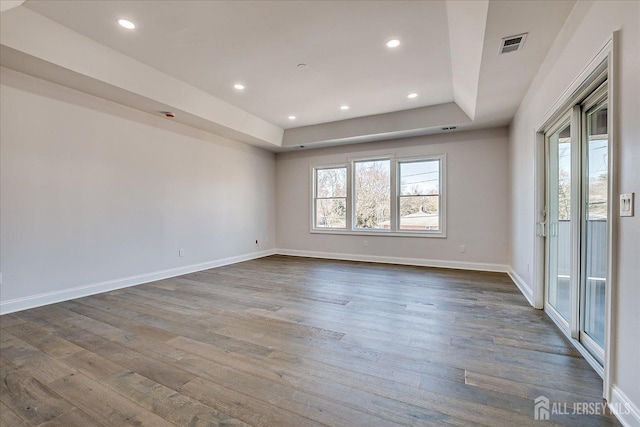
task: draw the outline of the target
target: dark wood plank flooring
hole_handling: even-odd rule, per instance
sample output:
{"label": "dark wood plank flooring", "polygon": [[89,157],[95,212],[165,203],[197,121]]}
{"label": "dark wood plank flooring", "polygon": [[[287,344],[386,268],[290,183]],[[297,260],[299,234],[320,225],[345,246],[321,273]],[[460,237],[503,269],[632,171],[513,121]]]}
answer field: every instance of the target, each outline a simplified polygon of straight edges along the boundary
{"label": "dark wood plank flooring", "polygon": [[506,274],[502,274],[273,256],[21,312],[0,316],[0,426],[141,426],[400,426],[514,426],[539,425],[600,426],[620,425],[612,415],[552,415],[550,422],[533,421],[533,400],[540,395],[565,404],[569,413],[577,402],[601,402],[602,381],[541,311],[532,309]]}

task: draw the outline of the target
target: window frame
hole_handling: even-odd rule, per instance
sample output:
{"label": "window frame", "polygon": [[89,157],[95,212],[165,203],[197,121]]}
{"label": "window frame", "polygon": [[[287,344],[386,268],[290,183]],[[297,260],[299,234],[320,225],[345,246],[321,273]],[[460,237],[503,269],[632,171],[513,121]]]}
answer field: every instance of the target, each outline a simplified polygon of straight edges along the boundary
{"label": "window frame", "polygon": [[392,193],[393,195],[393,181],[394,177],[393,160],[392,156],[384,156],[380,157],[375,157],[357,158],[351,159],[349,163],[351,179],[350,184],[351,191],[352,207],[351,212],[346,213],[351,216],[351,226],[350,230],[357,234],[364,233],[387,233],[389,232],[383,229],[363,228],[359,228],[356,226],[357,222],[356,217],[356,193],[355,189],[356,181],[356,163],[360,163],[382,161],[388,161],[390,178],[389,183],[389,196],[390,224],[393,224],[393,218],[394,210]]}
{"label": "window frame", "polygon": [[[349,216],[350,208],[349,204],[350,198],[350,186],[349,169],[346,164],[339,164],[335,165],[331,165],[312,168],[312,184],[311,192],[312,196],[311,201],[311,221],[312,219],[311,228],[315,231],[337,231],[337,232],[350,230],[351,225]],[[345,197],[340,197],[340,199],[344,198],[346,207],[345,218],[345,227],[316,227],[317,201],[320,200],[334,199],[339,197],[330,198],[319,198],[317,195],[317,171],[335,169],[342,169],[345,168]]]}
{"label": "window frame", "polygon": [[[382,155],[365,157],[351,158],[344,162],[330,164],[314,165],[310,166],[310,233],[321,234],[410,237],[446,238],[446,205],[447,194],[446,179],[446,153],[439,154],[397,158],[393,155]],[[414,163],[424,161],[439,161],[439,230],[401,230],[399,214],[400,208],[401,184],[399,174],[402,163]],[[355,228],[355,183],[356,163],[369,161],[390,161],[390,229]],[[332,228],[316,227],[317,179],[317,171],[336,168],[346,168],[347,173],[346,180],[346,228]]]}
{"label": "window frame", "polygon": [[[409,158],[396,159],[395,172],[396,181],[395,208],[396,217],[395,226],[395,231],[399,233],[406,234],[430,235],[432,237],[446,237],[446,198],[445,194],[446,190],[445,173],[446,157],[445,153],[438,155],[434,155]],[[402,196],[401,191],[401,163],[413,163],[426,162],[430,161],[437,161],[439,165],[438,167],[439,189],[438,198],[439,196],[439,207],[438,211],[439,219],[439,230],[400,230],[400,201]]]}

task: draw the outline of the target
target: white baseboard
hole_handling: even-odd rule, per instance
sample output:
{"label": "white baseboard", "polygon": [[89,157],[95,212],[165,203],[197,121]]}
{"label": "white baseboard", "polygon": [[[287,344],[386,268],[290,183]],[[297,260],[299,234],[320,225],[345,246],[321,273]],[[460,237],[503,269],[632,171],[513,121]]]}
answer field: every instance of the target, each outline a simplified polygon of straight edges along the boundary
{"label": "white baseboard", "polygon": [[254,252],[238,256],[170,269],[139,275],[122,278],[46,293],[3,301],[0,302],[0,314],[6,314],[50,304],[87,296],[173,277],[204,270],[276,254],[276,249],[266,250],[267,251]]}
{"label": "white baseboard", "polygon": [[240,262],[276,254],[305,257],[381,263],[443,268],[498,272],[508,273],[512,279],[531,304],[532,298],[532,292],[519,275],[506,265],[498,264],[412,258],[392,257],[326,252],[307,251],[283,249],[272,249],[208,262],[118,279],[81,286],[62,290],[4,301],[0,301],[0,314],[5,314],[109,291],[137,285]]}
{"label": "white baseboard", "polygon": [[608,404],[608,406],[624,427],[636,427],[640,426],[640,411],[636,405],[615,385],[613,385],[611,399]]}
{"label": "white baseboard", "polygon": [[507,273],[508,269],[507,265],[498,264],[465,262],[442,260],[437,260],[414,258],[390,257],[357,254],[353,254],[326,252],[304,251],[300,250],[276,249],[277,254],[284,255],[304,257],[342,260],[379,263],[432,267],[483,271]]}
{"label": "white baseboard", "polygon": [[533,294],[532,290],[528,285],[522,278],[522,277],[518,275],[516,271],[509,267],[507,271],[508,274],[524,296],[530,304],[532,306],[534,306]]}

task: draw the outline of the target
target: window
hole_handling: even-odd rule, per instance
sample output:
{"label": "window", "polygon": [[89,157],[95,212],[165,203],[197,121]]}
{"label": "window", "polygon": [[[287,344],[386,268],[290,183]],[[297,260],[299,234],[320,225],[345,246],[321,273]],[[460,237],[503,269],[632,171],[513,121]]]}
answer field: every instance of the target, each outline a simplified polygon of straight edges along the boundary
{"label": "window", "polygon": [[356,160],[346,164],[316,168],[312,169],[313,194],[312,219],[312,232],[349,233],[379,233],[393,235],[411,235],[445,237],[444,192],[444,155],[419,158],[401,159],[383,158]]}
{"label": "window", "polygon": [[399,208],[399,230],[440,230],[440,160],[432,160],[399,162]]}
{"label": "window", "polygon": [[316,169],[315,178],[315,198],[314,202],[315,210],[315,228],[346,229],[347,199],[347,167],[336,168]]}
{"label": "window", "polygon": [[389,228],[391,217],[390,188],[390,168],[391,164],[390,160],[375,160],[371,161],[362,161],[354,163],[355,169],[354,177],[355,185],[355,220],[354,227],[360,229],[374,229]]}

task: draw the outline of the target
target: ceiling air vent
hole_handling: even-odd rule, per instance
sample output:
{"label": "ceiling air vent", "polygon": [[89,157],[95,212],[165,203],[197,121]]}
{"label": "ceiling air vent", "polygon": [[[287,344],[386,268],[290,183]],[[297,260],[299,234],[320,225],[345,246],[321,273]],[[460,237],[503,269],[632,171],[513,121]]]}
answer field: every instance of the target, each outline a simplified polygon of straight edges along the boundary
{"label": "ceiling air vent", "polygon": [[523,34],[512,36],[507,37],[502,39],[501,45],[500,47],[499,54],[502,54],[519,50],[521,49],[524,43],[528,33],[523,33]]}

